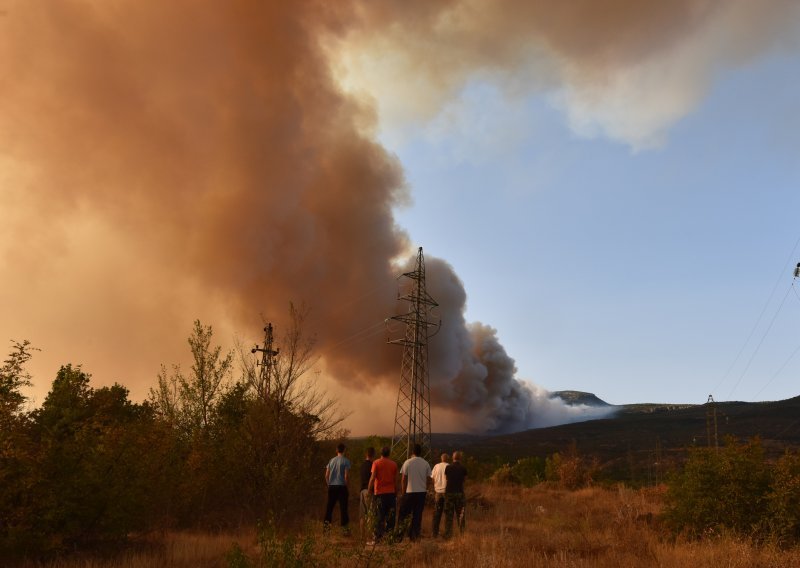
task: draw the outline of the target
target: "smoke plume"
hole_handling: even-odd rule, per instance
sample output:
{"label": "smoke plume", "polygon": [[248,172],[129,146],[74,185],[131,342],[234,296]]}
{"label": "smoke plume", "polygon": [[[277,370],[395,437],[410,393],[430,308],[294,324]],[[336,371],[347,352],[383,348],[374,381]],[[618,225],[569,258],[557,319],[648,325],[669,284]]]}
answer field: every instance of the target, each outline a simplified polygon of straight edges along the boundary
{"label": "smoke plume", "polygon": [[[713,65],[743,61],[783,39],[788,19],[745,2],[579,2],[557,7],[550,2],[280,2],[188,0],[155,3],[126,0],[8,0],[0,6],[0,266],[0,337],[32,339],[52,367],[36,373],[43,389],[56,364],[81,361],[102,382],[120,381],[141,398],[151,384],[160,363],[175,361],[195,317],[227,331],[261,329],[260,314],[281,326],[289,301],[305,302],[313,309],[309,327],[317,333],[326,371],[346,388],[395,394],[399,353],[383,343],[382,321],[396,311],[396,276],[413,248],[391,212],[410,198],[399,162],[374,140],[379,120],[395,99],[376,86],[376,68],[400,74],[390,87],[403,96],[403,85],[422,86],[407,97],[418,117],[431,113],[473,76],[498,77],[511,89],[556,89],[563,93],[570,118],[635,143],[648,142],[697,100]],[[552,403],[541,389],[516,379],[516,368],[491,327],[463,320],[467,294],[447,263],[428,257],[430,292],[441,305],[442,332],[430,345],[434,405],[455,416],[454,424],[468,429],[505,431],[579,418],[584,411]],[[684,38],[704,48],[684,75],[678,73],[655,111],[647,105],[631,118],[617,116],[613,103],[628,96],[650,64],[677,67],[689,55],[677,45]],[[740,48],[728,54],[733,32]],[[797,16],[793,6],[781,4],[782,11]],[[735,24],[719,28],[720,17]]]}
{"label": "smoke plume", "polygon": [[481,0],[455,0],[448,2],[419,1],[370,3],[360,9],[361,25],[350,27],[347,40],[336,45],[338,69],[345,87],[354,93],[373,96],[385,120],[394,127],[432,117],[472,79],[487,80],[503,85],[509,96],[522,96],[535,92],[545,93],[565,112],[572,128],[583,136],[605,135],[638,149],[661,144],[669,127],[689,112],[701,100],[720,70],[745,64],[773,50],[797,49],[800,5],[787,0],[754,3],[747,0],[679,0],[668,2],[638,2],[630,0],[578,0],[569,2],[502,0],[493,3]]}

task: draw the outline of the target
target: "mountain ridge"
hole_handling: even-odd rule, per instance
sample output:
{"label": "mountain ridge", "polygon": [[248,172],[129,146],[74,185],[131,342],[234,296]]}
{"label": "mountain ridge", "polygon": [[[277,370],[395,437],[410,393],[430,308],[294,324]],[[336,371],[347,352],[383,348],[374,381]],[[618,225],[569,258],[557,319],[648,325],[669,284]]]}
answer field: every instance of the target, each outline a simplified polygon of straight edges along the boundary
{"label": "mountain ridge", "polygon": [[800,396],[780,401],[756,402],[731,401],[697,405],[648,403],[612,406],[616,412],[604,418],[496,435],[480,434],[433,434],[433,445],[437,452],[460,449],[480,460],[511,462],[528,457],[545,458],[555,453],[573,452],[596,461],[604,478],[625,479],[640,477],[655,464],[666,469],[684,460],[689,448],[715,445],[713,420],[716,413],[716,443],[723,445],[728,437],[739,441],[759,437],[768,457],[776,458],[788,450],[800,450]]}

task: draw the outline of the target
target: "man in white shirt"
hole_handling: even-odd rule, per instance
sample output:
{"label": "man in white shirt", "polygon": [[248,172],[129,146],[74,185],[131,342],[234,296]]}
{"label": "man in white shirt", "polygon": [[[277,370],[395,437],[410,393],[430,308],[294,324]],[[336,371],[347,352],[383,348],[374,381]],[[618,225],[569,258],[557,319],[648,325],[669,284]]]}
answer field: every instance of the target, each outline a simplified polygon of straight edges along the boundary
{"label": "man in white shirt", "polygon": [[449,461],[449,455],[444,452],[441,456],[441,461],[434,466],[432,472],[432,477],[434,485],[435,501],[435,507],[434,511],[432,533],[434,538],[438,537],[442,514],[444,510],[446,482],[445,470]]}
{"label": "man in white shirt", "polygon": [[398,521],[401,526],[410,513],[412,517],[408,533],[410,540],[415,541],[421,535],[421,524],[428,483],[431,479],[432,470],[429,463],[421,456],[422,450],[420,444],[414,444],[412,457],[405,461],[401,469],[402,478],[401,489],[404,493]]}

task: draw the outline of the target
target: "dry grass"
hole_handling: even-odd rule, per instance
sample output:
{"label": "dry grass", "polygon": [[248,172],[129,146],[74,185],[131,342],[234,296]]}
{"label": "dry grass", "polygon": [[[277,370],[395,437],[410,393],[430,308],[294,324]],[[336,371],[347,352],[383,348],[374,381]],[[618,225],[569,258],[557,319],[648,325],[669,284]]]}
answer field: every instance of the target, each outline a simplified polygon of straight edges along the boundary
{"label": "dry grass", "polygon": [[[658,521],[664,493],[658,488],[641,490],[590,488],[572,492],[539,487],[531,488],[482,486],[472,485],[465,534],[448,541],[430,539],[431,509],[426,509],[422,539],[418,543],[367,548],[355,537],[321,537],[321,525],[314,523],[308,529],[315,535],[312,565],[365,566],[467,566],[471,568],[517,566],[618,568],[650,566],[669,567],[800,567],[800,549],[782,551],[770,546],[757,546],[743,539],[721,535],[695,543],[670,539]],[[74,559],[46,564],[47,568],[117,568],[228,566],[226,556],[237,541],[254,566],[275,564],[258,562],[259,552],[254,530],[234,534],[218,535],[183,533],[165,535],[159,545],[136,551],[125,552],[112,559]]]}
{"label": "dry grass", "polygon": [[159,568],[167,566],[177,568],[187,568],[221,566],[228,566],[225,558],[235,542],[242,543],[254,543],[256,538],[254,529],[234,534],[219,534],[184,532],[164,534],[156,538],[152,538],[145,542],[140,542],[134,547],[109,557],[69,557],[42,563],[25,564],[26,568]]}
{"label": "dry grass", "polygon": [[489,508],[471,508],[466,535],[447,543],[424,543],[408,551],[406,560],[413,566],[438,566],[444,556],[451,565],[475,568],[508,566],[589,567],[612,567],[616,568],[650,566],[669,567],[781,567],[800,566],[800,550],[782,551],[769,547],[759,547],[745,541],[725,536],[700,542],[672,542],[657,522],[663,496],[661,489],[634,490],[623,488],[613,490],[592,488],[571,492],[536,487],[531,489],[483,487],[482,498],[493,506]]}

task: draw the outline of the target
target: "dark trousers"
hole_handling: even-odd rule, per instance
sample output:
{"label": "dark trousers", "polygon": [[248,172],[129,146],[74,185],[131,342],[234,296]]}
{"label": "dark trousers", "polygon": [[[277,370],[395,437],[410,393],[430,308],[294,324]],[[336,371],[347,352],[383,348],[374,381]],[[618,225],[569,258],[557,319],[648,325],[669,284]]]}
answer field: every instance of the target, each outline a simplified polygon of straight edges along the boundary
{"label": "dark trousers", "polygon": [[421,533],[421,529],[422,515],[425,503],[427,492],[416,492],[412,493],[406,493],[403,497],[403,501],[400,510],[400,516],[399,521],[401,525],[410,514],[411,516],[411,521],[408,532],[408,536],[412,541],[417,539]]}
{"label": "dark trousers", "polygon": [[348,503],[348,490],[347,486],[341,485],[328,485],[328,497],[324,521],[326,525],[330,525],[334,508],[337,502],[339,503],[341,516],[341,526],[345,527],[349,524]]}
{"label": "dark trousers", "polygon": [[463,534],[465,527],[465,506],[466,502],[464,493],[445,493],[445,538],[450,538],[452,535],[454,515],[457,518],[460,534]]}
{"label": "dark trousers", "polygon": [[445,503],[445,493],[435,493],[435,505],[433,519],[432,535],[436,538],[439,534],[439,530],[441,522],[442,515],[444,511]]}
{"label": "dark trousers", "polygon": [[377,541],[386,533],[390,533],[394,530],[396,515],[396,496],[393,492],[376,495],[376,516],[375,539]]}

